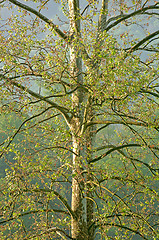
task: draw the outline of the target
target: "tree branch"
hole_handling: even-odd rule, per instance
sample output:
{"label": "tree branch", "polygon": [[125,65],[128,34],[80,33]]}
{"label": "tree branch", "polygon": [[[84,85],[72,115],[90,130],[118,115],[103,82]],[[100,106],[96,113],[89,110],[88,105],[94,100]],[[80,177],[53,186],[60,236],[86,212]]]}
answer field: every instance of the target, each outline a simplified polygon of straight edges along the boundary
{"label": "tree branch", "polygon": [[36,154],[37,153],[45,150],[56,149],[61,149],[71,152],[71,153],[77,155],[75,156],[80,156],[74,152],[74,151],[70,149],[59,145],[60,146],[53,146],[40,149],[31,154],[32,155]]}
{"label": "tree branch", "polygon": [[[111,120],[113,121],[109,120],[99,120],[95,121],[90,121],[90,122],[86,124],[85,129],[90,126],[92,125],[99,124],[105,124],[107,126],[113,124],[121,124],[126,125],[124,121],[116,120]],[[148,127],[150,126],[146,123],[134,121],[126,121],[127,125],[132,125],[139,126]],[[153,126],[151,125],[150,125],[151,127]]]}
{"label": "tree branch", "polygon": [[67,239],[64,237],[70,238],[68,239],[77,240],[75,239],[70,236],[64,231],[62,229],[55,227],[51,227],[53,228],[50,228],[44,231],[39,234],[35,234],[35,235],[29,237],[25,237],[24,240],[26,240],[36,238],[39,236],[41,236],[49,233],[54,232],[62,237],[62,239]]}
{"label": "tree branch", "polygon": [[32,8],[24,4],[19,2],[20,1],[14,0],[10,0],[8,1],[19,7],[28,11],[38,17],[49,25],[61,38],[65,40],[68,39],[68,36],[61,31],[58,27],[58,26],[54,24],[51,20],[46,17],[39,12]]}
{"label": "tree branch", "polygon": [[158,35],[159,35],[159,30],[147,36],[140,41],[132,47],[128,49],[125,49],[130,52],[130,53],[135,51],[138,50],[139,47],[149,40]]}
{"label": "tree branch", "polygon": [[0,79],[5,79],[7,82],[28,93],[32,96],[49,104],[54,108],[60,111],[60,112],[64,117],[67,121],[69,123],[71,118],[69,117],[68,113],[72,113],[67,109],[68,108],[62,107],[52,101],[37,93],[31,90],[27,87],[23,86],[22,84],[18,83],[13,80],[15,78],[13,77],[14,78],[9,78],[5,76],[2,74],[0,74]]}
{"label": "tree branch", "polygon": [[113,223],[106,223],[99,225],[95,225],[95,228],[97,228],[101,226],[101,225],[104,226],[112,226],[120,228],[122,228],[129,231],[134,233],[142,237],[143,239],[148,240],[146,237],[137,230],[135,230],[124,225],[117,224]]}
{"label": "tree branch", "polygon": [[[22,123],[13,135],[11,136],[9,141],[6,147],[4,148],[7,149],[8,148],[16,136],[20,131],[24,124],[33,119],[40,116],[53,107],[48,107],[48,108],[41,112],[37,114],[32,116],[29,118],[28,118],[24,121]],[[4,149],[0,155],[0,159],[1,158],[5,150]],[[1,145],[5,144],[4,143],[4,142],[0,144]]]}
{"label": "tree branch", "polygon": [[154,96],[158,98],[159,98],[159,94],[149,91],[143,88],[142,87],[140,92],[142,93],[146,93]]}
{"label": "tree branch", "polygon": [[68,211],[73,218],[76,219],[76,214],[74,213],[64,197],[62,197],[59,193],[52,189],[44,188],[46,189],[36,188],[34,189],[27,189],[26,191],[30,190],[32,192],[40,192],[49,193],[53,193],[56,197],[57,195],[57,198],[61,201]]}
{"label": "tree branch", "polygon": [[53,209],[46,209],[46,210],[44,209],[42,210],[34,210],[27,212],[22,213],[17,215],[17,216],[9,218],[10,219],[7,219],[0,221],[0,224],[4,224],[8,222],[19,218],[20,217],[27,216],[27,215],[41,212],[41,213],[45,212],[43,213],[48,212],[56,212],[68,215],[70,215],[69,212],[63,211],[65,210]]}
{"label": "tree branch", "polygon": [[[9,0],[10,2],[19,7],[28,11],[38,17],[49,25],[60,37],[66,41],[69,40],[68,43],[70,44],[72,41],[71,37],[65,34],[49,19],[43,15],[39,12],[32,8],[16,0]],[[91,62],[91,59],[88,54],[86,50],[81,43],[81,51],[83,56],[83,60],[84,59],[90,62]]]}
{"label": "tree branch", "polygon": [[98,157],[91,160],[90,163],[92,163],[96,162],[100,160],[114,151],[129,147],[141,147],[141,145],[139,144],[127,144],[125,145],[119,146],[115,146],[111,145],[105,146],[104,147],[97,150],[97,151],[100,150],[107,148],[110,148],[111,146],[111,149],[107,151],[107,152],[103,154]]}
{"label": "tree branch", "polygon": [[[121,22],[129,18],[137,15],[142,14],[146,11],[149,10],[159,9],[159,3],[155,3],[157,4],[146,7],[140,9],[129,14],[119,15],[115,17],[109,19],[107,22],[114,21],[112,20],[117,19],[115,22],[111,24],[107,27],[106,26],[104,30],[108,31],[112,28],[119,24]],[[120,18],[118,19],[116,18]]]}

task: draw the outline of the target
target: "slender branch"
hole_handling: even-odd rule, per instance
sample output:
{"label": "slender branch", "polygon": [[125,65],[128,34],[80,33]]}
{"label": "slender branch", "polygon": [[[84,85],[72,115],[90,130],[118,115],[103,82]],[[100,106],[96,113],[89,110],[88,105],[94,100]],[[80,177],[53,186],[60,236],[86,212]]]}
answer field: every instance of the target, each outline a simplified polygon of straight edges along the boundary
{"label": "slender branch", "polygon": [[[127,156],[121,149],[118,149],[117,151],[126,158],[130,160],[132,161],[130,162],[134,162],[135,161],[140,163],[141,164],[145,165],[150,171],[153,175],[156,175],[156,171],[159,171],[159,169],[155,168],[153,168],[147,163],[135,158]],[[147,146],[150,148],[153,148],[151,146]],[[155,149],[158,149],[159,151],[159,148],[157,148],[153,147]]]}
{"label": "slender branch", "polygon": [[[113,223],[103,223],[102,226],[112,226],[125,229],[130,231],[131,232],[132,232],[142,237],[143,239],[148,240],[146,237],[137,230],[135,230],[124,225],[117,224]],[[97,228],[101,226],[102,225],[95,225],[95,228]]]}
{"label": "slender branch", "polygon": [[47,118],[44,118],[44,119],[40,121],[35,123],[36,124],[31,125],[30,127],[21,129],[21,131],[20,132],[33,128],[38,125],[51,119],[61,115],[60,113],[53,115]]}
{"label": "slender branch", "polygon": [[[121,15],[116,16],[115,18],[120,18],[118,19],[113,23],[111,24],[107,27],[106,26],[104,30],[109,31],[109,30],[117,25],[123,21],[127,19],[137,15],[142,14],[146,11],[149,10],[159,9],[159,6],[156,5],[159,5],[159,3],[155,3],[157,4],[146,7],[140,9],[129,14]],[[110,23],[111,19],[108,20]],[[114,20],[114,16],[112,19],[113,20]]]}
{"label": "slender branch", "polygon": [[[117,213],[119,214],[115,214],[104,216],[105,219],[113,218],[118,217],[132,217],[132,214],[128,213],[130,214],[121,213]],[[91,226],[90,225],[89,230],[92,226],[93,225],[100,220],[98,220],[97,218],[97,220],[93,222]],[[152,213],[151,216],[159,216],[159,214],[157,213]]]}
{"label": "slender branch", "polygon": [[87,7],[88,9],[91,3],[87,4],[86,6],[80,14],[82,16],[87,9]]}
{"label": "slender branch", "polygon": [[10,0],[8,1],[19,7],[28,11],[38,17],[49,25],[61,38],[65,40],[68,39],[68,36],[61,31],[58,27],[58,26],[54,24],[51,20],[46,17],[39,12],[32,8],[24,4],[19,2],[20,1],[14,0]]}
{"label": "slender branch", "polygon": [[[131,119],[135,121],[137,121],[146,125],[148,124],[143,120],[136,117],[129,115],[124,114],[126,113],[121,112],[121,113],[117,115],[122,116],[126,118]],[[106,124],[98,129],[97,129],[96,133],[97,133],[105,128],[111,124],[106,123]]]}
{"label": "slender branch", "polygon": [[19,218],[20,217],[26,216],[32,214],[41,212],[42,213],[47,211],[50,212],[55,212],[65,214],[70,215],[69,212],[63,211],[65,210],[53,209],[46,209],[48,210],[42,209],[44,210],[34,210],[27,212],[22,213],[17,215],[18,216],[13,217],[0,221],[0,224],[4,224],[8,222]]}
{"label": "slender branch", "polygon": [[[91,162],[95,162],[100,160],[111,153],[111,152],[116,151],[117,151],[126,158],[132,160],[130,161],[135,161],[140,163],[146,166],[150,171],[153,175],[156,175],[155,171],[159,171],[159,167],[158,169],[156,168],[151,167],[149,164],[142,161],[138,159],[131,157],[127,156],[121,149],[123,148],[132,147],[142,147],[142,145],[138,144],[128,144],[120,146],[117,147],[113,145],[109,145],[100,147],[95,150],[95,151],[99,151],[104,149],[107,148],[113,148],[107,151],[107,152],[92,160]],[[151,146],[148,146],[148,148],[151,148],[159,150],[159,148]]]}
{"label": "slender branch", "polygon": [[50,100],[39,94],[31,90],[27,87],[23,86],[22,84],[18,83],[13,80],[14,78],[10,77],[10,78],[7,77],[2,74],[0,74],[0,79],[5,79],[7,82],[28,93],[32,96],[40,100],[42,100],[49,104],[54,108],[60,111],[61,113],[67,121],[68,122],[70,122],[70,118],[68,114],[69,113],[71,112],[67,109],[68,108],[62,107],[59,105]]}
{"label": "slender branch", "polygon": [[115,152],[116,149],[117,150],[128,147],[141,147],[141,145],[139,144],[128,144],[122,145],[117,147],[111,144],[111,145],[102,146],[97,148],[94,150],[95,152],[98,151],[103,150],[107,148],[113,148]]}
{"label": "slender branch", "polygon": [[9,141],[6,147],[5,146],[5,150],[1,152],[3,153],[0,154],[0,159],[4,153],[4,152],[10,145],[16,136],[20,131],[24,124],[33,119],[40,116],[50,109],[53,108],[51,107],[53,106],[49,107],[43,111],[37,114],[32,116],[29,118],[28,118],[24,121],[22,123],[13,135],[11,136]]}
{"label": "slender branch", "polygon": [[100,183],[104,183],[102,182],[106,181],[110,179],[114,179],[122,182],[130,182],[136,185],[138,185],[145,189],[147,189],[153,193],[157,198],[157,194],[156,191],[150,188],[146,185],[145,187],[145,185],[138,182],[134,180],[127,177],[126,178],[118,176],[113,176],[109,177],[106,177],[97,181]]}
{"label": "slender branch", "polygon": [[147,93],[156,97],[159,98],[159,94],[146,90],[143,88],[142,87],[140,92],[143,93]]}
{"label": "slender branch", "polygon": [[68,211],[73,218],[76,219],[76,214],[74,213],[64,197],[62,197],[59,193],[52,189],[44,188],[46,189],[37,188],[35,189],[27,189],[26,191],[30,190],[32,192],[38,192],[51,193],[49,192],[56,194],[54,195],[58,197],[57,198],[61,201]]}
{"label": "slender branch", "polygon": [[[96,121],[92,121],[86,124],[86,128],[92,125],[97,124],[104,124],[108,125],[115,124],[120,124],[127,125],[123,122],[125,121],[115,120],[110,121],[112,120],[98,120]],[[127,124],[130,125],[141,126],[146,127],[150,126],[146,123],[134,121],[127,121]]]}
{"label": "slender branch", "polygon": [[132,47],[129,49],[127,49],[130,53],[135,51],[138,50],[139,47],[149,40],[158,35],[159,35],[159,30],[147,36],[140,41]]}
{"label": "slender branch", "polygon": [[67,239],[63,236],[65,236],[70,239],[75,240],[75,239],[70,236],[64,231],[62,229],[55,227],[51,227],[53,228],[50,228],[44,231],[39,234],[38,233],[29,237],[28,236],[22,239],[26,240],[36,238],[39,236],[41,236],[49,233],[54,232],[59,235],[64,239]]}
{"label": "slender branch", "polygon": [[96,162],[100,160],[114,151],[116,151],[124,148],[131,147],[141,147],[141,145],[139,144],[125,144],[127,145],[117,146],[118,147],[111,145],[106,146],[101,149],[101,148],[97,150],[101,150],[105,148],[108,148],[113,147],[105,153],[96,158],[93,159],[89,162],[92,163]]}
{"label": "slender branch", "polygon": [[41,151],[52,149],[63,149],[72,153],[76,155],[77,156],[79,155],[77,154],[73,151],[71,149],[58,145],[60,146],[53,146],[40,149],[31,154],[32,155],[33,155]]}
{"label": "slender branch", "polygon": [[142,48],[143,47],[137,49],[140,50],[149,52],[153,52],[158,53],[159,51],[158,49],[152,48],[146,48],[144,47]]}
{"label": "slender branch", "polygon": [[[76,87],[69,91],[65,91],[65,93],[51,95],[44,97],[43,96],[43,100],[51,98],[63,97],[67,95],[70,95],[74,92],[79,88],[79,86],[77,86]],[[22,75],[18,75],[10,78],[11,80],[20,79],[22,77],[34,76],[35,77],[42,77],[42,76],[41,74],[37,75],[33,74],[20,74]],[[61,85],[62,85],[66,84],[64,81],[58,81],[60,82],[56,81],[59,83],[61,83]],[[3,76],[4,76],[5,79],[5,76],[1,74],[0,73],[0,77]],[[40,100],[37,101],[33,103],[37,103],[38,101],[42,101]],[[82,88],[85,90],[86,90],[84,87]],[[80,88],[81,87],[83,86],[80,86]],[[68,85],[68,82],[67,84]]]}

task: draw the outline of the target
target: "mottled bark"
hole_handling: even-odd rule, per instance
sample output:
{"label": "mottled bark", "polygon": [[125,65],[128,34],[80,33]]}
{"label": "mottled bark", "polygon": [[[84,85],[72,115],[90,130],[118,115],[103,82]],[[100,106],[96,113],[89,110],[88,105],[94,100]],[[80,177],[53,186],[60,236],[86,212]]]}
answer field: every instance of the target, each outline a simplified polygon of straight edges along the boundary
{"label": "mottled bark", "polygon": [[[84,98],[81,87],[83,83],[82,74],[82,61],[80,55],[81,51],[80,44],[78,40],[80,37],[80,25],[79,4],[79,0],[69,0],[70,22],[70,42],[71,40],[70,49],[70,65],[72,77],[72,81],[73,85],[78,87],[77,91],[72,94],[72,107],[75,115],[72,119],[70,127],[72,131],[73,139],[73,150],[76,154],[73,155],[73,169],[72,192],[72,209],[76,215],[76,219],[72,217],[72,221],[71,225],[72,229],[72,237],[76,239],[83,239],[94,240],[94,228],[90,226],[92,226],[94,210],[91,169],[92,151],[93,142],[94,136],[95,131],[94,126],[88,126],[85,133],[82,132],[82,125],[84,121],[88,122],[93,120],[93,111],[91,97],[88,100],[88,104],[85,110],[86,112],[86,119],[85,117],[84,110],[82,104],[84,102]],[[99,17],[99,21],[98,25],[99,29],[99,34],[103,31],[106,21],[108,0],[103,0],[102,3],[101,13]],[[84,169],[82,168],[84,163],[87,163],[87,167]],[[81,137],[81,133],[85,135]],[[86,169],[85,173],[82,172]],[[89,66],[92,68],[92,65]],[[83,163],[80,161],[84,161]]]}
{"label": "mottled bark", "polygon": [[82,174],[83,169],[82,168],[82,164],[80,156],[81,142],[80,137],[82,123],[83,111],[82,103],[83,101],[83,96],[82,91],[80,87],[83,81],[81,71],[82,73],[82,61],[80,55],[80,50],[78,44],[76,44],[80,35],[80,30],[79,7],[79,0],[69,0],[70,20],[70,37],[71,41],[70,48],[70,67],[72,77],[71,80],[72,84],[77,86],[78,88],[72,95],[72,108],[74,112],[74,116],[71,121],[70,126],[72,132],[72,136],[73,150],[74,152],[72,165],[73,169],[72,190],[72,203],[71,207],[77,218],[72,217],[71,225],[72,237],[78,240],[87,239],[86,216],[86,210],[83,193],[84,189],[84,178]]}

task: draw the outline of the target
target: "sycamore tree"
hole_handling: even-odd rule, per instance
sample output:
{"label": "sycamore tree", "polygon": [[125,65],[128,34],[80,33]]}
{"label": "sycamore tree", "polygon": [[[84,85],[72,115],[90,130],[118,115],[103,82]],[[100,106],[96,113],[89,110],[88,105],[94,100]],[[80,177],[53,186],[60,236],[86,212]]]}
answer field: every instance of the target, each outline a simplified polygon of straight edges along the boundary
{"label": "sycamore tree", "polygon": [[[29,1],[5,0],[0,2],[2,17],[1,21],[0,52],[0,82],[1,114],[4,120],[1,126],[1,158],[8,166],[5,177],[1,179],[1,208],[0,213],[1,239],[75,239],[79,240],[108,239],[158,239],[158,213],[157,209],[158,195],[157,191],[158,171],[157,165],[159,148],[158,141],[158,112],[159,40],[158,20],[159,12],[159,2],[152,0],[109,0],[83,0]],[[7,121],[8,117],[16,115],[18,126],[12,121]],[[51,12],[55,11],[55,7],[60,9],[59,15],[49,17]],[[11,131],[10,135],[5,133],[5,123]]]}

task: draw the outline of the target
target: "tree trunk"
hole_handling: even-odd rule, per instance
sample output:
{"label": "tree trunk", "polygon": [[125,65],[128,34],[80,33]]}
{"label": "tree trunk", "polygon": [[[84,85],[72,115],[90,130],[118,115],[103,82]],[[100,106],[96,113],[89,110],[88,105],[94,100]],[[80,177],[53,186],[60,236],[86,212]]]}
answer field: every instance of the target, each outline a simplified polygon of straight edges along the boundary
{"label": "tree trunk", "polygon": [[74,117],[72,119],[70,126],[72,133],[73,153],[74,151],[72,165],[73,169],[72,190],[72,209],[74,212],[76,217],[72,217],[71,225],[72,237],[78,240],[87,239],[86,214],[86,208],[85,199],[83,195],[84,187],[84,178],[82,174],[83,169],[82,168],[82,164],[80,156],[81,154],[80,149],[81,151],[81,135],[80,137],[82,123],[83,113],[83,106],[82,108],[83,96],[82,91],[80,87],[83,82],[82,76],[81,71],[82,73],[82,60],[80,56],[80,51],[76,45],[76,41],[80,35],[80,30],[79,7],[79,0],[69,0],[70,20],[70,37],[71,41],[70,48],[70,65],[72,78],[71,81],[74,87],[77,86],[78,88],[72,95],[72,108],[74,113]]}
{"label": "tree trunk", "polygon": [[[84,108],[82,104],[84,103],[84,96],[81,87],[83,83],[82,70],[82,60],[80,54],[79,37],[80,39],[80,25],[79,4],[79,0],[69,0],[70,24],[70,67],[72,77],[72,81],[73,87],[77,86],[78,88],[72,95],[72,107],[75,115],[72,119],[70,126],[72,132],[73,152],[73,168],[72,191],[72,209],[74,212],[76,217],[72,217],[71,228],[73,238],[83,240],[81,239],[94,240],[94,229],[92,225],[93,221],[94,206],[93,199],[93,194],[91,182],[92,182],[92,175],[90,174],[91,166],[90,162],[92,158],[92,149],[94,134],[94,127],[88,127],[85,134],[82,133],[82,126],[84,118]],[[99,22],[99,32],[103,32],[103,25],[105,24],[107,13],[106,15],[108,0],[102,0],[102,11],[100,15]],[[88,100],[87,121],[93,118],[93,112],[91,98]],[[84,137],[85,135],[85,139],[81,139]],[[87,164],[84,166],[85,162]],[[85,170],[85,173],[82,171]]]}

